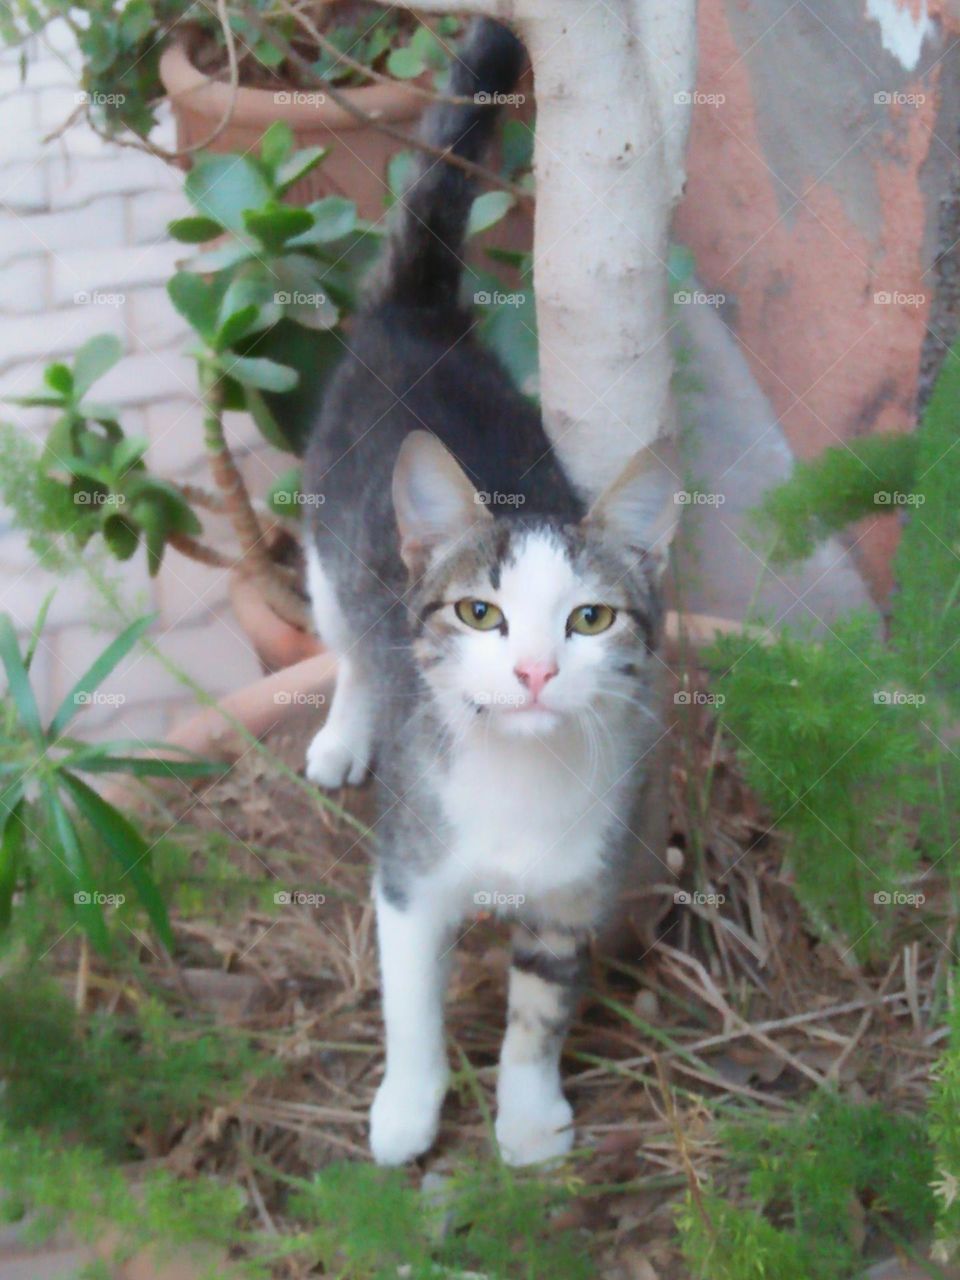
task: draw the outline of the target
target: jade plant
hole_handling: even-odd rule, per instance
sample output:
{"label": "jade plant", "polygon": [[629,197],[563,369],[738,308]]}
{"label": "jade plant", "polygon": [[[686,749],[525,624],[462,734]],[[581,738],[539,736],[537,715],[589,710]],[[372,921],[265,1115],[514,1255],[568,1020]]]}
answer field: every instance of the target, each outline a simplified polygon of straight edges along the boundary
{"label": "jade plant", "polygon": [[[265,601],[282,620],[299,628],[308,624],[305,604],[289,540],[276,536],[281,516],[299,515],[297,460],[319,412],[326,384],[345,346],[344,326],[357,305],[365,275],[381,249],[383,230],[358,216],[354,201],[332,194],[302,207],[285,202],[291,187],[325,160],[325,148],[296,149],[290,128],[280,121],[265,133],[257,153],[202,155],[183,184],[194,212],[169,224],[169,234],[184,246],[184,263],[167,284],[170,300],[189,326],[203,412],[203,437],[213,483],[211,488],[173,483],[150,470],[147,440],[126,434],[116,411],[90,393],[123,354],[119,340],[104,334],[87,341],[72,361],[48,364],[42,388],[13,402],[58,411],[39,461],[47,511],[56,511],[60,532],[84,546],[97,534],[118,559],[129,559],[143,545],[151,575],[158,571],[168,548],[217,568],[233,570],[253,581]],[[467,299],[475,303],[479,331],[500,353],[522,387],[535,391],[536,343],[532,293],[509,292],[489,270],[479,270],[467,282]],[[225,412],[249,412],[267,442],[290,456],[291,463],[262,508],[256,508],[237,467],[224,430]],[[476,236],[494,225],[513,205],[508,192],[487,192],[474,202],[469,232]],[[231,555],[203,541],[203,512],[227,516],[236,540]],[[529,130],[526,141],[508,132],[504,161],[505,173],[529,162]],[[489,251],[512,269],[529,275],[529,257]],[[400,155],[391,167],[391,180],[398,189],[409,168],[410,156]]]}
{"label": "jade plant", "polygon": [[229,61],[224,17],[228,25],[240,84],[266,85],[281,89],[300,86],[304,78],[285,56],[282,46],[290,45],[306,56],[312,73],[311,88],[322,82],[334,87],[355,87],[383,75],[401,80],[437,80],[449,62],[445,41],[460,28],[457,19],[440,18],[427,25],[407,9],[354,6],[349,16],[328,8],[252,0],[225,4],[222,16],[214,4],[180,3],[176,0],[91,0],[82,4],[64,0],[11,0],[0,8],[0,41],[25,50],[30,36],[43,38],[46,27],[56,21],[66,24],[74,37],[80,57],[79,103],[96,129],[110,137],[126,131],[146,140],[157,121],[157,107],[165,94],[159,72],[160,57],[171,41],[185,31],[206,46],[204,62],[226,72]]}

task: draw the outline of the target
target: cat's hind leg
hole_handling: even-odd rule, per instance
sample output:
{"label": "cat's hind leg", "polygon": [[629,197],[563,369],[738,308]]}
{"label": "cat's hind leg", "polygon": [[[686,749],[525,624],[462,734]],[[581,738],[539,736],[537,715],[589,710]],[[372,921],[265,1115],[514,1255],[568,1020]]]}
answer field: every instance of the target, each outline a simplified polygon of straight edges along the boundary
{"label": "cat's hind leg", "polygon": [[336,654],[338,662],[336,683],[326,720],[309,745],[306,757],[306,775],[312,781],[326,788],[337,788],[345,783],[355,785],[363,781],[370,764],[373,741],[374,713],[374,691],[372,677],[365,664],[363,650],[354,637],[338,600],[335,589],[314,546],[307,548],[307,582],[317,631],[325,643]]}
{"label": "cat's hind leg", "polygon": [[573,931],[542,929],[535,933],[519,923],[514,930],[509,986],[507,1029],[501,1051],[497,1092],[498,1111],[495,1130],[502,1157],[510,1165],[534,1164],[566,1155],[573,1146],[572,1109],[562,1090],[559,1064],[562,1047],[579,992],[586,956],[585,936]]}

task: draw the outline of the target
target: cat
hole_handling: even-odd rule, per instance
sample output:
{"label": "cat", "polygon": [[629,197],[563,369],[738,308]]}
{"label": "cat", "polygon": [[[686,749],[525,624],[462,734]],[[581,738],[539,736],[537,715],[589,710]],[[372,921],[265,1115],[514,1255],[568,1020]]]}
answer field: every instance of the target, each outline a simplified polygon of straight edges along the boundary
{"label": "cat", "polygon": [[[307,750],[306,775],[326,789],[360,783],[372,768],[377,794],[375,898],[387,1064],[370,1113],[370,1144],[377,1163],[400,1164],[427,1152],[435,1140],[448,1077],[443,1021],[445,979],[456,935],[483,911],[508,918],[513,930],[507,1023],[498,1072],[496,1135],[504,1160],[517,1165],[556,1159],[573,1146],[572,1112],[561,1085],[560,1053],[582,979],[589,936],[613,910],[621,875],[636,850],[643,760],[660,733],[651,691],[661,616],[659,580],[675,520],[674,475],[665,441],[633,458],[616,481],[589,507],[566,475],[532,404],[517,392],[494,355],[473,337],[474,320],[459,302],[464,234],[474,188],[466,172],[423,154],[392,226],[385,261],[351,330],[305,456],[304,490],[313,496],[308,534],[308,586],[319,634],[338,659],[337,683],[328,716]],[[506,28],[486,19],[473,23],[453,67],[450,92],[473,102],[436,105],[427,113],[424,136],[470,160],[480,159],[495,129],[496,97],[510,91],[522,66],[523,48]]]}

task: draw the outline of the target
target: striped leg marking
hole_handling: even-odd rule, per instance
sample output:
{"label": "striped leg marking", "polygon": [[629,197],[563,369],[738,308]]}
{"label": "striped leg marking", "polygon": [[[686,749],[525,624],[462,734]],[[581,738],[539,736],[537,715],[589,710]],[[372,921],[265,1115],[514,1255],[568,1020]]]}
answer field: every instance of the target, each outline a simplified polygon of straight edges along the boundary
{"label": "striped leg marking", "polygon": [[565,1035],[577,1001],[587,952],[582,938],[569,933],[544,930],[538,937],[522,926],[516,926],[509,984],[508,1025],[501,1052],[497,1094],[498,1108],[496,1135],[505,1162],[515,1165],[538,1163],[565,1155],[573,1147],[572,1110],[562,1092],[559,1061]]}

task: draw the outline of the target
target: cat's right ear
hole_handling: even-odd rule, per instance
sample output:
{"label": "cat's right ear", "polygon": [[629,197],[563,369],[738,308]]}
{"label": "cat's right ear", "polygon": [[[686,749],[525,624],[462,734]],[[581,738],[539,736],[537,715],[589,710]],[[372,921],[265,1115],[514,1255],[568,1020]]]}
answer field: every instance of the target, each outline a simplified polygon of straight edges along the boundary
{"label": "cat's right ear", "polygon": [[423,430],[414,430],[404,439],[394,468],[392,492],[400,539],[400,555],[411,574],[420,575],[438,550],[462,537],[472,526],[489,521],[492,517],[477,492],[453,456],[435,436]]}

